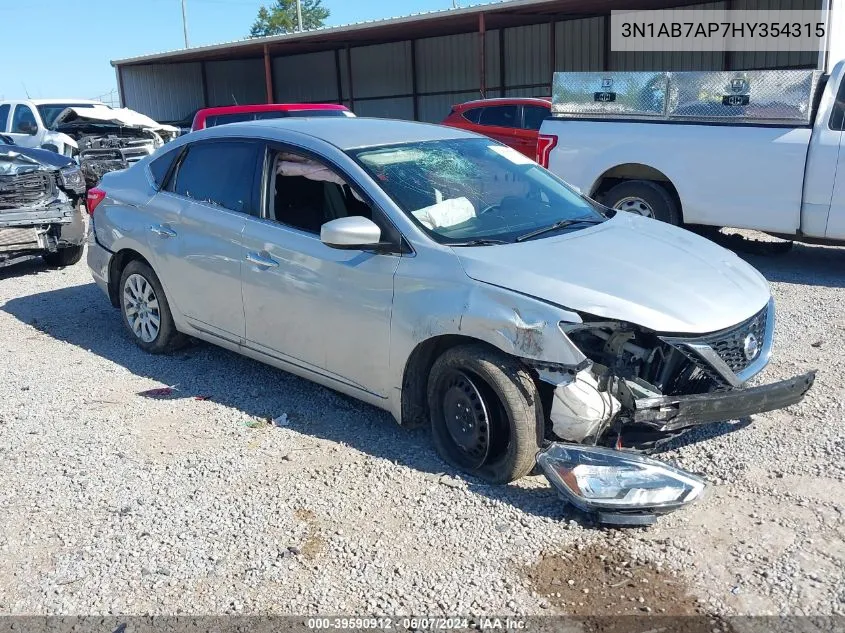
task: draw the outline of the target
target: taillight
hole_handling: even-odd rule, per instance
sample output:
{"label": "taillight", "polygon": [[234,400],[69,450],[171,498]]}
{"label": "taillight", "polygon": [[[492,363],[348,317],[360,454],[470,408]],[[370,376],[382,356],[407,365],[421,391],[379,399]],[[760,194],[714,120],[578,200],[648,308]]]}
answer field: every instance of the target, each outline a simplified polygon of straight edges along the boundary
{"label": "taillight", "polygon": [[96,208],[106,197],[106,192],[99,188],[95,187],[87,191],[86,206],[89,215],[93,215]]}
{"label": "taillight", "polygon": [[538,135],[537,156],[536,162],[546,169],[549,165],[549,158],[551,150],[557,145],[558,139],[556,135]]}

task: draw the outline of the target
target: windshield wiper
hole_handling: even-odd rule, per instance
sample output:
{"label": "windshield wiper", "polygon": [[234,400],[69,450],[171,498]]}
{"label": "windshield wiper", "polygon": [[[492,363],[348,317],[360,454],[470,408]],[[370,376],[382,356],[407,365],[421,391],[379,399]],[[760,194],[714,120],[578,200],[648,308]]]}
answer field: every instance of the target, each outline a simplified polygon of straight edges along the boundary
{"label": "windshield wiper", "polygon": [[497,239],[488,239],[475,239],[462,242],[450,242],[446,245],[451,246],[456,246],[460,247],[469,246],[483,246],[507,244],[511,242],[506,241]]}
{"label": "windshield wiper", "polygon": [[565,228],[577,224],[585,223],[590,224],[597,224],[603,222],[604,220],[588,217],[568,219],[558,221],[551,225],[537,229],[528,233],[518,236],[515,240],[515,242],[521,242],[538,236],[550,232]]}

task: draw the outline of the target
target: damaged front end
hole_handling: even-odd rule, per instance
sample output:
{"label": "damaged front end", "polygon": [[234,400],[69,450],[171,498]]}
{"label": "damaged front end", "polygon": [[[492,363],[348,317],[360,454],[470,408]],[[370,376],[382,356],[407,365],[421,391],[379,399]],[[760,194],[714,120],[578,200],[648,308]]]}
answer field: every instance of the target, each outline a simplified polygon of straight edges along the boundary
{"label": "damaged front end", "polygon": [[71,107],[63,111],[56,119],[53,129],[74,139],[78,146],[78,160],[88,188],[94,187],[105,173],[126,168],[152,153],[179,133],[176,128],[159,124],[151,119],[131,110],[100,107]]}
{"label": "damaged front end", "polygon": [[85,188],[83,175],[70,159],[46,150],[23,148],[3,142],[0,146],[0,266],[18,257],[42,253],[52,253],[69,246],[80,247],[84,241],[84,221],[80,205]]}
{"label": "damaged front end", "polygon": [[[741,419],[756,413],[774,410],[799,402],[814,383],[815,371],[763,386],[745,387],[745,383],[765,367],[770,357],[774,328],[774,307],[771,301],[762,310],[736,326],[701,336],[666,336],[629,323],[586,317],[582,323],[561,323],[561,329],[588,360],[576,367],[528,361],[547,390],[546,407],[553,437],[572,444],[554,443],[537,457],[539,466],[561,494],[581,508],[596,510],[605,521],[631,523],[633,514],[646,522],[657,513],[672,510],[699,497],[690,486],[695,477],[654,460],[635,455],[628,451],[650,452],[672,438],[704,424]],[[637,481],[642,469],[660,475],[661,482],[685,480],[669,503],[654,503],[653,494],[622,494],[624,480],[627,472]],[[585,485],[576,483],[576,475],[560,474],[580,469],[582,474],[600,472],[599,482],[613,479],[621,485],[610,506],[606,497],[579,496]],[[613,454],[623,461],[614,466]]]}

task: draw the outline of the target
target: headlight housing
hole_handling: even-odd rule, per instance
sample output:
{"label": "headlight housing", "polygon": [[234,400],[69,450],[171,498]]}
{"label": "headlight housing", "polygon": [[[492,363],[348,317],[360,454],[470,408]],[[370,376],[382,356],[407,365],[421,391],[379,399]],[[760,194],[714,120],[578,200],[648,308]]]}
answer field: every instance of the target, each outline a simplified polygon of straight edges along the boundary
{"label": "headlight housing", "polygon": [[80,168],[76,166],[70,166],[60,170],[59,175],[60,183],[63,188],[73,191],[78,194],[83,194],[86,190],[86,185],[84,176]]}
{"label": "headlight housing", "polygon": [[537,455],[537,463],[554,487],[572,504],[584,511],[598,512],[599,522],[621,524],[649,524],[654,522],[656,514],[669,512],[692,502],[701,495],[705,484],[703,479],[659,461],[636,454],[598,447],[555,443]]}

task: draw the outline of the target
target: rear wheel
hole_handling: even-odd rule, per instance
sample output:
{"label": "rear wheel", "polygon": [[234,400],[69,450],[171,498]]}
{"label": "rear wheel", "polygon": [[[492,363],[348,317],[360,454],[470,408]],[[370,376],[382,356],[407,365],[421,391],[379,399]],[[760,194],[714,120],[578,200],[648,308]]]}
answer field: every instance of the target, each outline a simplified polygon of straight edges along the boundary
{"label": "rear wheel", "polygon": [[681,215],[674,199],[667,189],[657,182],[646,180],[630,180],[616,185],[607,191],[602,197],[604,205],[614,209],[652,218],[675,225],[681,225]]}
{"label": "rear wheel", "polygon": [[165,293],[158,278],[147,263],[137,260],[128,262],[121,275],[119,288],[120,307],[124,325],[137,345],[146,351],[155,354],[170,352],[182,346],[187,339],[176,329]]}
{"label": "rear wheel", "polygon": [[428,397],[434,444],[442,458],[455,467],[494,483],[507,483],[532,472],[543,435],[543,412],[535,384],[525,368],[515,359],[484,345],[467,345],[453,348],[444,353],[433,365],[428,381]]}
{"label": "rear wheel", "polygon": [[56,268],[69,266],[75,264],[80,261],[84,249],[83,245],[61,247],[53,252],[47,252],[42,255],[44,261],[48,266]]}

